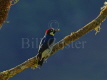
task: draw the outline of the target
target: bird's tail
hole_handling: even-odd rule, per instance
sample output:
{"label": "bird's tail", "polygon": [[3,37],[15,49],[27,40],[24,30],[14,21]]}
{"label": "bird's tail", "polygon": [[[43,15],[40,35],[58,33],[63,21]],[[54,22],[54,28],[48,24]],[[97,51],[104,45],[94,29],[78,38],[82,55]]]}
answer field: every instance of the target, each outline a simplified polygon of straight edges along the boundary
{"label": "bird's tail", "polygon": [[41,68],[43,63],[44,61],[44,57],[43,59],[41,54],[38,54],[37,57],[39,59],[38,64]]}
{"label": "bird's tail", "polygon": [[41,68],[44,61],[44,58],[42,58],[39,62],[38,60],[38,64]]}

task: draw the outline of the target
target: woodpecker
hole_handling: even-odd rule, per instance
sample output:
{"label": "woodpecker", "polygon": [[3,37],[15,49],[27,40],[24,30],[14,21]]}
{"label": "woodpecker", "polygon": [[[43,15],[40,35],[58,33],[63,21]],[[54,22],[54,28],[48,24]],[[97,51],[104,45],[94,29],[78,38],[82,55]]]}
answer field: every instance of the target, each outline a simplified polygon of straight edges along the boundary
{"label": "woodpecker", "polygon": [[50,54],[52,50],[55,39],[54,38],[54,34],[61,29],[56,29],[56,30],[52,28],[48,29],[47,29],[43,38],[41,39],[38,51],[37,58],[39,59],[38,64],[41,68],[44,61],[45,59],[46,61],[46,59]]}

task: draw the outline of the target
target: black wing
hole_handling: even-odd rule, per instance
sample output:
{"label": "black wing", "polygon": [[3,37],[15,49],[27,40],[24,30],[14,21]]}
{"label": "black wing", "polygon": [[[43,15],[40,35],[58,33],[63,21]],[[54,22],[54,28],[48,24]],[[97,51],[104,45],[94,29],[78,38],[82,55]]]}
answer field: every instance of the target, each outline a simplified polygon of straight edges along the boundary
{"label": "black wing", "polygon": [[41,58],[42,56],[42,52],[47,49],[53,44],[54,40],[54,38],[51,38],[47,40],[46,40],[44,37],[40,43],[38,53],[38,57]]}

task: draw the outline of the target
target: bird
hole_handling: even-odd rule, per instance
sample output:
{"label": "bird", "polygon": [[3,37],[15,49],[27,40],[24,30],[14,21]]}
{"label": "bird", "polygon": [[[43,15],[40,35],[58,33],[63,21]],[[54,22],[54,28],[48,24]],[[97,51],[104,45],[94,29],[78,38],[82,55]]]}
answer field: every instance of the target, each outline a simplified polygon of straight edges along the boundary
{"label": "bird", "polygon": [[37,57],[39,59],[38,64],[41,68],[43,63],[50,54],[52,50],[54,42],[55,42],[55,40],[54,36],[57,31],[60,31],[60,29],[59,29],[49,28],[51,29],[47,29],[45,32],[45,35],[44,36],[41,40],[39,46]]}

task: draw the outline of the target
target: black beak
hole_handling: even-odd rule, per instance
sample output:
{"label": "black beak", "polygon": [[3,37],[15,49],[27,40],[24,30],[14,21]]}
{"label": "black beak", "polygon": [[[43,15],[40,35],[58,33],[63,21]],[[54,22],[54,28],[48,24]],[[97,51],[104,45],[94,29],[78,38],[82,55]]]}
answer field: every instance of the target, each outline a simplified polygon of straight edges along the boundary
{"label": "black beak", "polygon": [[60,29],[56,29],[55,28],[54,33],[60,31]]}

